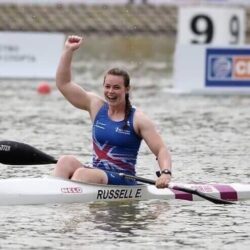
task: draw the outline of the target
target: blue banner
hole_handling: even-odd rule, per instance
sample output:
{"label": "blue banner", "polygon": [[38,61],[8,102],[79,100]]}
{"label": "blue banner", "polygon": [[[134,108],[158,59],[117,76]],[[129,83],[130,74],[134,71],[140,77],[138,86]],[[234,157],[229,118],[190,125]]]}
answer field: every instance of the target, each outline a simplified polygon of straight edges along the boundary
{"label": "blue banner", "polygon": [[205,85],[209,87],[250,87],[250,48],[229,49],[217,48],[208,48],[206,51],[206,56]]}

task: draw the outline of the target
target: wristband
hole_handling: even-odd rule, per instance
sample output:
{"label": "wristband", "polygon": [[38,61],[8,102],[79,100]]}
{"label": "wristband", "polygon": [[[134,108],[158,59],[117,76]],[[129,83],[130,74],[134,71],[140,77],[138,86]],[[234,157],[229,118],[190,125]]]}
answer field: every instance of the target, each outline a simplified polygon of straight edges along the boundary
{"label": "wristband", "polygon": [[161,171],[161,174],[166,174],[172,176],[172,174],[171,170],[167,169],[165,169]]}

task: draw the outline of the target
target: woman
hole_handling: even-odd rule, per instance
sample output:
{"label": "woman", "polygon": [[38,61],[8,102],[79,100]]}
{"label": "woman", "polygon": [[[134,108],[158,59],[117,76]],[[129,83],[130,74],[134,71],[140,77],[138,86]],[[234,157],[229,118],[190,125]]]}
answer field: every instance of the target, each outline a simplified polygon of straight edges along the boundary
{"label": "woman", "polygon": [[76,36],[70,36],[66,39],[64,50],[61,57],[56,76],[56,83],[58,88],[64,96],[71,104],[80,109],[88,111],[93,124],[93,133],[92,131],[94,156],[93,157],[93,167],[85,166],[73,156],[63,156],[59,159],[53,174],[57,176],[91,183],[125,185],[134,185],[135,181],[119,176],[119,172],[123,172],[131,175],[135,175],[135,168],[138,151],[141,143],[141,139],[145,140],[150,149],[157,157],[159,166],[162,174],[156,181],[157,188],[163,188],[167,186],[171,178],[171,159],[170,154],[156,130],[152,121],[141,111],[131,106],[129,98],[130,82],[128,73],[120,69],[112,69],[108,71],[104,78],[103,86],[105,99],[104,99],[93,93],[85,90],[71,80],[71,64],[74,51],[78,49],[82,43],[82,37]]}

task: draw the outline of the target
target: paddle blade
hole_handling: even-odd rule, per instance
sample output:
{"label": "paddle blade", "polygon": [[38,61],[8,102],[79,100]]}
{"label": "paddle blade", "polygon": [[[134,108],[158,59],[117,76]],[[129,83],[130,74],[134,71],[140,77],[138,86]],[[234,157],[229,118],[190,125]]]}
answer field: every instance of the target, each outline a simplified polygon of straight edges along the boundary
{"label": "paddle blade", "polygon": [[27,144],[13,141],[0,141],[0,163],[12,165],[29,165],[48,164],[52,164],[57,162],[57,160],[53,157]]}

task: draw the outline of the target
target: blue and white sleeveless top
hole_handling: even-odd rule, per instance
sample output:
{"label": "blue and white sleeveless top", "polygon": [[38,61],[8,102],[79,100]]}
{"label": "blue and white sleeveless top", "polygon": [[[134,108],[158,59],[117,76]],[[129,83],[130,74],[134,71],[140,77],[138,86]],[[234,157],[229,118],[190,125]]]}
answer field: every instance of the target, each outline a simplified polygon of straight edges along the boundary
{"label": "blue and white sleeveless top", "polygon": [[127,123],[127,125],[124,129],[124,121],[114,121],[109,118],[108,113],[108,106],[106,102],[100,109],[96,116],[94,121],[92,130],[93,146],[94,155],[93,156],[93,166],[104,170],[118,172],[126,172],[130,174],[135,174],[135,166],[137,161],[137,157],[141,142],[141,138],[135,133],[133,126],[133,121],[135,110],[134,106],[131,111]]}

